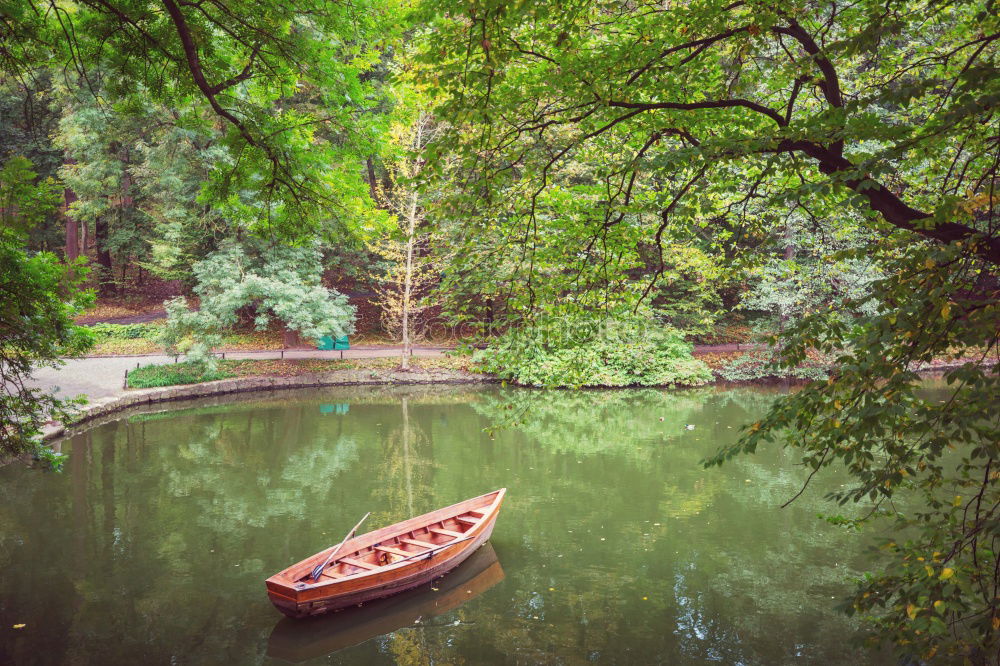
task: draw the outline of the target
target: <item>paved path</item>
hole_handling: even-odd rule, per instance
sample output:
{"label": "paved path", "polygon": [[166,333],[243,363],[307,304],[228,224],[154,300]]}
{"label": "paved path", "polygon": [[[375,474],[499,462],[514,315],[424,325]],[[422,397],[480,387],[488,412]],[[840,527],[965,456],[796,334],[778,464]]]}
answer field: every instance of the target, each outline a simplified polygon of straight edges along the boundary
{"label": "paved path", "polygon": [[[30,385],[48,390],[54,389],[62,397],[73,397],[84,393],[91,399],[115,396],[124,392],[124,371],[134,369],[139,365],[175,363],[175,356],[158,354],[154,355],[103,357],[92,357],[66,360],[65,365],[60,368],[39,368],[33,375]],[[297,349],[280,351],[225,352],[225,359],[341,359],[341,351],[321,351],[313,349]],[[343,352],[343,359],[373,358],[397,356],[401,353],[401,347],[383,346],[360,346]],[[414,356],[429,357],[442,357],[449,348],[427,347],[414,347]]]}

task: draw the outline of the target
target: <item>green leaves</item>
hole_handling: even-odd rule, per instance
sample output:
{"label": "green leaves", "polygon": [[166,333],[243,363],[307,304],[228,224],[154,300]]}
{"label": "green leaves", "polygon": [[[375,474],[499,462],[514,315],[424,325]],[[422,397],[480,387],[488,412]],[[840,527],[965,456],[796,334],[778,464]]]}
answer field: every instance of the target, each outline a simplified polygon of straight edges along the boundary
{"label": "green leaves", "polygon": [[3,222],[0,226],[0,344],[0,424],[0,457],[40,450],[37,440],[42,425],[48,420],[66,417],[77,401],[58,398],[26,385],[34,367],[59,365],[60,357],[80,354],[92,344],[92,337],[73,323],[73,316],[93,301],[93,293],[82,288],[87,272],[83,260],[69,265],[62,264],[51,252],[29,253],[23,249],[27,239],[25,231],[57,204],[59,194],[53,183],[45,181],[35,184],[30,162],[23,158],[11,158],[0,169],[0,208]]}
{"label": "green leaves", "polygon": [[243,243],[231,242],[194,266],[197,284],[194,290],[199,298],[199,310],[190,310],[184,297],[167,302],[168,321],[163,332],[162,341],[169,351],[186,353],[191,360],[214,371],[216,362],[210,351],[221,343],[221,333],[237,324],[240,309],[251,308],[257,330],[266,329],[274,319],[308,340],[317,340],[323,336],[341,337],[353,332],[354,307],[348,304],[346,296],[321,286],[321,257],[317,248],[300,248],[249,241]]}
{"label": "green leaves", "polygon": [[[784,371],[820,358],[833,362],[831,377],[791,394],[712,463],[776,440],[795,448],[814,471],[835,464],[849,471],[852,481],[832,499],[892,516],[892,497],[914,492],[926,508],[916,515],[898,516],[900,530],[916,529],[911,559],[945,552],[951,579],[899,572],[893,563],[863,586],[873,605],[861,606],[884,637],[924,659],[938,651],[976,658],[977,645],[996,651],[996,549],[992,543],[998,497],[992,464],[1000,453],[998,362],[1000,236],[997,231],[997,53],[1000,17],[975,3],[812,3],[793,7],[716,1],[661,5],[563,2],[558,19],[539,19],[538,3],[476,5],[474,14],[450,0],[429,0],[424,6],[431,30],[420,55],[452,127],[439,150],[454,156],[456,191],[442,207],[450,219],[475,220],[461,229],[473,251],[462,253],[449,282],[471,284],[467,312],[482,315],[482,301],[515,303],[514,311],[535,317],[553,302],[598,312],[655,295],[635,287],[668,274],[674,247],[720,252],[731,265],[750,252],[772,258],[790,218],[829,247],[853,241],[842,256],[806,248],[798,258],[752,262],[749,305],[775,314],[782,332],[777,362]],[[581,348],[533,347],[504,340],[519,351],[531,382],[583,383],[609,361]],[[947,360],[954,398],[941,405],[922,397],[916,367]],[[941,496],[980,496],[957,519]]]}
{"label": "green leaves", "polygon": [[697,386],[711,381],[712,375],[707,365],[691,357],[691,346],[676,332],[649,318],[621,313],[618,317],[604,319],[590,315],[543,320],[530,327],[515,329],[492,341],[486,349],[475,353],[472,358],[483,370],[523,385],[552,387]]}
{"label": "green leaves", "polygon": [[364,158],[377,154],[380,134],[377,110],[385,102],[375,74],[384,48],[395,40],[397,5],[391,0],[365,0],[347,5],[332,3],[233,2],[200,4],[119,0],[109,3],[84,3],[56,6],[44,1],[31,8],[22,36],[25,49],[11,52],[2,64],[6,73],[49,66],[73,71],[64,77],[77,101],[93,97],[101,113],[121,119],[159,115],[212,128],[225,152],[215,157],[202,197],[222,214],[252,231],[300,239],[335,221],[348,227],[364,217],[371,204],[357,205],[368,196],[358,168]]}

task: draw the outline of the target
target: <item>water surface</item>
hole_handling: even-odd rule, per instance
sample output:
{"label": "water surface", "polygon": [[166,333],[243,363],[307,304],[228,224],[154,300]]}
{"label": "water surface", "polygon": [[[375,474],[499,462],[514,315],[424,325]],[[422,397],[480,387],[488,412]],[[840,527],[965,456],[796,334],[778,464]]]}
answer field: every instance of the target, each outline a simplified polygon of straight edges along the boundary
{"label": "water surface", "polygon": [[[737,426],[762,413],[775,394],[760,390],[557,392],[437,388],[386,389],[356,388],[274,394],[128,417],[78,433],[62,445],[70,456],[62,475],[9,466],[0,470],[0,664],[86,664],[430,663],[646,663],[699,664],[861,663],[878,661],[851,646],[857,627],[831,609],[851,589],[844,581],[866,566],[859,537],[833,528],[815,516],[834,509],[822,500],[822,483],[785,510],[777,508],[806,478],[791,452],[771,450],[707,471],[697,463],[736,436]],[[503,486],[510,490],[489,548],[447,578],[384,603],[304,623],[286,621],[267,601],[263,579],[336,541],[368,510],[369,529]],[[827,475],[825,489],[842,481]]]}

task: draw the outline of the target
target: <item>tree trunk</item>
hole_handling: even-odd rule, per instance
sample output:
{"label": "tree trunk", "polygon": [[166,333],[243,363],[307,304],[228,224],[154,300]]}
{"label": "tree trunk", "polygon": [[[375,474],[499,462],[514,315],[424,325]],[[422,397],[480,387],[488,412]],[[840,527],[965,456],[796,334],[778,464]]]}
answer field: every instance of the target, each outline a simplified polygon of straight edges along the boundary
{"label": "tree trunk", "polygon": [[112,259],[110,251],[108,248],[108,234],[109,232],[107,219],[102,217],[95,220],[95,243],[97,252],[96,257],[99,266],[98,285],[98,291],[101,296],[105,296],[109,295],[113,292],[114,284],[112,268]]}
{"label": "tree trunk", "polygon": [[[402,302],[402,349],[401,370],[409,370],[409,361],[412,348],[409,323],[411,306],[413,275],[413,259],[417,216],[418,196],[415,188],[411,193],[407,218],[407,234],[404,279],[404,290]],[[422,144],[422,135],[423,119],[419,118],[417,125],[416,146],[418,151]]]}
{"label": "tree trunk", "polygon": [[79,234],[80,230],[78,221],[70,214],[69,207],[76,198],[75,193],[69,188],[64,188],[64,198],[63,213],[65,221],[65,258],[68,263],[77,259],[80,254]]}
{"label": "tree trunk", "polygon": [[370,190],[370,194],[372,201],[378,204],[377,188],[376,183],[376,174],[372,157],[368,157],[366,161],[368,176],[368,181]]}
{"label": "tree trunk", "polygon": [[284,325],[283,334],[283,346],[286,348],[291,348],[299,346],[299,339],[298,332],[290,328],[286,325]]}

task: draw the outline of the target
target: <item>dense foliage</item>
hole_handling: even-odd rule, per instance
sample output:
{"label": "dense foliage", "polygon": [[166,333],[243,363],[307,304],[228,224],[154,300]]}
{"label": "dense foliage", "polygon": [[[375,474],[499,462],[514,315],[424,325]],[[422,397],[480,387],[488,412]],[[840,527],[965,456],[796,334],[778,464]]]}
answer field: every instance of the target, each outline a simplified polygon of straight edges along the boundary
{"label": "dense foliage", "polygon": [[358,162],[372,153],[379,127],[371,113],[382,101],[370,76],[394,27],[392,4],[378,0],[349,3],[222,2],[195,4],[166,0],[160,4],[139,0],[63,3],[40,0],[36,2],[7,2],[0,6],[0,31],[5,43],[0,64],[6,76],[27,80],[40,65],[54,67],[69,80],[73,95],[85,100],[100,92],[101,98],[88,101],[107,115],[110,100],[115,116],[145,116],[150,102],[170,105],[173,125],[200,132],[216,126],[222,153],[214,155],[210,177],[201,194],[234,222],[265,231],[301,232],[319,228],[322,222],[349,220],[364,207],[365,188]]}
{"label": "dense foliage", "polygon": [[[996,189],[1000,164],[1000,19],[992,3],[804,0],[774,5],[753,0],[532,2],[424,0],[408,15],[392,0],[330,3],[0,0],[0,189],[2,444],[5,451],[27,451],[40,423],[65,404],[24,384],[30,368],[83,349],[88,339],[69,320],[85,301],[83,256],[95,260],[94,283],[106,296],[149,277],[177,281],[199,301],[173,300],[163,339],[172,349],[191,352],[203,379],[224,331],[240,323],[262,329],[276,323],[309,339],[352,332],[354,309],[323,278],[358,280],[406,339],[427,294],[446,319],[488,342],[476,358],[484,369],[521,384],[544,386],[647,386],[700,384],[711,378],[682,336],[709,335],[719,318],[747,317],[766,346],[722,369],[725,377],[797,376],[818,380],[783,400],[711,463],[774,441],[796,448],[815,472],[838,462],[854,481],[834,498],[858,510],[831,520],[853,527],[879,520],[885,524],[884,568],[863,580],[849,606],[910,657],[1000,661],[1000,347],[1000,236]],[[944,358],[953,396],[942,404],[923,399],[915,367]],[[100,340],[147,338],[149,329],[95,328]]]}
{"label": "dense foliage", "polygon": [[189,309],[186,299],[181,297],[167,303],[168,320],[163,333],[163,340],[169,350],[186,352],[191,360],[214,367],[214,359],[210,351],[222,343],[222,333],[237,323],[241,310],[252,313],[254,326],[259,330],[267,328],[274,319],[306,339],[315,341],[324,336],[340,337],[353,332],[354,309],[340,293],[322,286],[319,248],[295,248],[252,241],[228,244],[193,267],[197,280],[195,292],[199,299],[198,309]]}
{"label": "dense foliage", "polygon": [[[806,463],[818,469],[836,460],[846,464],[856,482],[841,500],[883,500],[874,514],[923,530],[889,548],[885,569],[862,582],[853,607],[871,617],[879,633],[909,655],[949,654],[980,662],[1000,659],[1000,542],[996,461],[1000,454],[997,332],[1000,328],[1000,228],[997,224],[997,181],[1000,17],[989,6],[974,2],[862,2],[845,5],[829,0],[773,4],[716,0],[681,4],[592,2],[463,4],[440,0],[426,14],[434,29],[423,54],[454,130],[440,148],[455,147],[459,185],[445,210],[483,220],[467,237],[505,238],[516,251],[469,256],[480,276],[491,272],[498,256],[518,266],[527,301],[539,283],[536,267],[561,266],[559,293],[594,284],[614,299],[642,267],[627,259],[648,247],[654,277],[667,268],[677,238],[700,239],[732,259],[783,245],[790,216],[803,217],[816,232],[833,239],[846,219],[865,227],[854,257],[878,262],[869,275],[886,277],[843,296],[855,317],[827,308],[785,309],[801,321],[785,320],[780,359],[785,368],[800,364],[812,353],[840,356],[835,374],[781,401],[729,454],[779,439],[801,450]],[[910,363],[942,356],[971,359],[946,375],[955,388],[952,400],[931,406],[923,401]],[[899,488],[925,493],[926,509],[905,515],[889,500]],[[564,186],[575,163],[589,164],[591,200]],[[784,289],[768,298],[782,312],[792,292]],[[577,215],[553,215],[555,201]]]}
{"label": "dense foliage", "polygon": [[692,346],[678,333],[649,318],[621,316],[603,321],[580,317],[570,317],[556,321],[538,323],[531,327],[512,330],[494,339],[487,348],[474,354],[473,361],[480,364],[483,370],[522,385],[553,387],[575,387],[594,386],[615,387],[638,386],[696,386],[712,380],[712,374],[708,367],[691,356]]}
{"label": "dense foliage", "polygon": [[74,402],[33,387],[28,381],[34,367],[58,365],[60,357],[83,352],[93,341],[86,331],[73,325],[72,316],[92,300],[92,293],[79,289],[86,275],[86,268],[80,264],[64,265],[51,253],[30,254],[24,251],[27,229],[54,204],[51,182],[34,183],[35,175],[26,158],[8,160],[0,170],[0,314],[0,457],[39,450],[37,440],[42,425],[53,415],[65,415]]}

